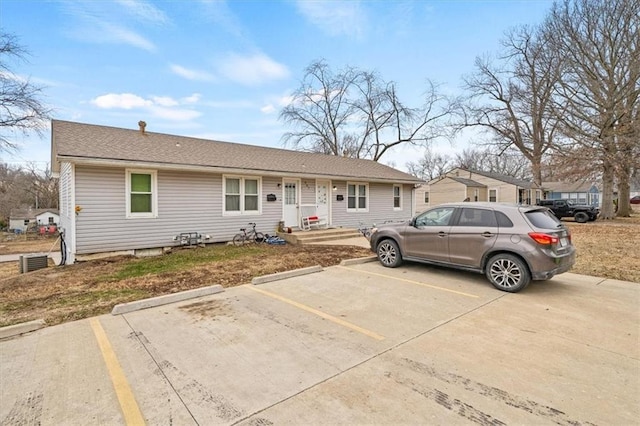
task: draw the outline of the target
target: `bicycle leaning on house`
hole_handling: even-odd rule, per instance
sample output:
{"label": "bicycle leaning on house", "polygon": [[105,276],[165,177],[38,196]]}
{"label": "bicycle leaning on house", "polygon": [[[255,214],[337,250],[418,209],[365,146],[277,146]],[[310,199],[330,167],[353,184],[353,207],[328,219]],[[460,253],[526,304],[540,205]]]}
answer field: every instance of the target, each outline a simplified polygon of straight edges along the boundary
{"label": "bicycle leaning on house", "polygon": [[251,229],[247,230],[249,228],[240,228],[241,233],[236,234],[233,238],[233,244],[237,246],[241,246],[248,243],[261,243],[265,242],[266,238],[264,234],[260,232],[256,231],[256,223],[248,223],[251,227]]}

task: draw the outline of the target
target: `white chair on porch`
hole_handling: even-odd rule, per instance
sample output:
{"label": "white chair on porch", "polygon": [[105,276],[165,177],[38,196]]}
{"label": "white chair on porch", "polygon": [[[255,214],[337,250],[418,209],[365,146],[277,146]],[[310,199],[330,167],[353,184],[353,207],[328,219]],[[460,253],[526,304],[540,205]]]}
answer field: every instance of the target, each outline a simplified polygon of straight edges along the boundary
{"label": "white chair on porch", "polygon": [[301,219],[301,224],[300,228],[305,231],[310,231],[313,227],[318,228],[326,228],[327,224],[327,219],[322,217],[318,217],[316,205],[300,205]]}

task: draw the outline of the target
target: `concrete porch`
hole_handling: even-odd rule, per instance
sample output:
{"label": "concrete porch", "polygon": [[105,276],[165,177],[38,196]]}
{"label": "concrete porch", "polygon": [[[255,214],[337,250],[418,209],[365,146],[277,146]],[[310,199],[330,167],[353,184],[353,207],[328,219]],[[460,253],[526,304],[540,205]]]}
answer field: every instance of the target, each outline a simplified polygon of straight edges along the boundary
{"label": "concrete porch", "polygon": [[290,244],[306,245],[311,244],[332,244],[355,245],[369,247],[369,242],[357,229],[349,228],[328,228],[326,229],[321,229],[306,231],[296,229],[291,233],[278,232],[276,235],[286,240]]}

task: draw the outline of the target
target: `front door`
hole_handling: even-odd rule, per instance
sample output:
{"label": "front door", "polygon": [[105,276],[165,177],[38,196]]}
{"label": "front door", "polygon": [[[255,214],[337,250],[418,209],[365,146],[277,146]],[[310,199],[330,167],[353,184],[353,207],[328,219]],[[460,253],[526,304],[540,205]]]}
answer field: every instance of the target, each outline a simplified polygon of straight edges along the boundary
{"label": "front door", "polygon": [[299,209],[298,180],[285,180],[283,182],[283,219],[286,227],[299,227],[298,211]]}
{"label": "front door", "polygon": [[316,184],[316,203],[317,209],[316,211],[317,215],[320,219],[324,219],[326,224],[329,225],[330,223],[330,219],[329,214],[330,208],[329,204],[330,200],[329,193],[329,189],[330,181],[318,180]]}

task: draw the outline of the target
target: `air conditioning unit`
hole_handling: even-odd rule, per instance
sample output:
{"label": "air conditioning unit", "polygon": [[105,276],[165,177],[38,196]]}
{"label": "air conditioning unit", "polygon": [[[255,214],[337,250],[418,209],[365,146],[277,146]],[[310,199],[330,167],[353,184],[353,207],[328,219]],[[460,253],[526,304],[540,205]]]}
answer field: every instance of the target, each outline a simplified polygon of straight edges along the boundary
{"label": "air conditioning unit", "polygon": [[47,255],[35,254],[31,254],[29,255],[21,255],[19,258],[19,273],[25,273],[48,267],[48,259]]}

